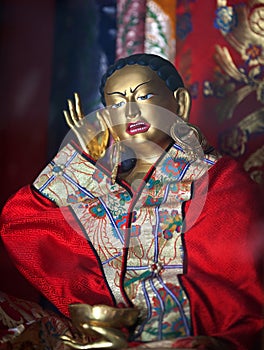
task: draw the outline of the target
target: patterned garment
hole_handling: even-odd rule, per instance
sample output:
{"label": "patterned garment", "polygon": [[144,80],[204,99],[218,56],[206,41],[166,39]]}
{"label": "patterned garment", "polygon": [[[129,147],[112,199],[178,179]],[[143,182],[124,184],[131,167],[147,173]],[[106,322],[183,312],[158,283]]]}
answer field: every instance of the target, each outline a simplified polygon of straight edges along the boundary
{"label": "patterned garment", "polygon": [[[69,320],[62,316],[54,313],[49,310],[45,310],[36,303],[9,296],[7,294],[0,292],[0,350],[68,350],[71,348],[61,340],[61,336],[66,335],[72,339],[83,348],[88,344],[92,344],[92,339],[81,336],[79,332],[74,328]],[[195,348],[199,345],[203,347],[207,345],[210,347],[218,343],[209,337],[186,337],[177,339],[144,343],[139,344],[135,342],[131,343],[130,349],[147,348],[155,349],[181,347]],[[214,350],[218,350],[217,346]]]}
{"label": "patterned garment", "polygon": [[[240,350],[258,349],[256,342],[263,324],[261,309],[263,295],[256,266],[261,266],[263,257],[262,222],[261,204],[258,200],[259,192],[233,160],[224,157],[215,162],[209,157],[193,162],[177,145],[173,146],[147,175],[139,188],[135,190],[121,180],[112,185],[109,172],[70,144],[62,150],[39,176],[33,187],[26,186],[8,201],[1,215],[1,236],[13,262],[23,276],[61,312],[55,324],[64,326],[65,317],[69,316],[68,305],[76,303],[102,304],[120,307],[134,305],[141,309],[141,317],[135,334],[138,340],[147,340],[145,347],[165,346],[216,349],[220,338]],[[48,321],[45,316],[35,325],[47,330],[46,340],[50,343],[49,332],[45,326]],[[14,277],[14,291],[20,292]],[[61,334],[60,328],[54,327],[54,333]],[[22,329],[24,322],[15,326]]]}
{"label": "patterned garment", "polygon": [[[60,206],[70,206],[85,231],[87,238],[94,248],[103,267],[105,277],[116,302],[129,305],[132,301],[141,311],[142,324],[137,327],[135,338],[145,341],[161,340],[177,336],[190,335],[190,322],[189,303],[186,295],[179,283],[177,275],[183,273],[183,264],[182,229],[183,223],[182,204],[190,199],[192,181],[201,177],[214,162],[209,156],[200,161],[191,161],[181,147],[174,145],[152,171],[151,176],[146,177],[135,192],[128,184],[117,183],[112,185],[109,174],[105,171],[80,155],[73,146],[69,145],[64,148],[40,175],[33,185],[45,196]],[[122,266],[125,257],[126,261],[125,272]],[[119,293],[123,288],[125,293]]]}
{"label": "patterned garment", "polygon": [[49,310],[44,310],[41,306],[34,302],[21,299],[0,292],[0,349],[13,350],[31,349],[42,350],[64,350],[65,348],[64,343],[60,340],[60,336],[66,334],[73,337],[79,337],[75,329],[75,332],[69,320]]}

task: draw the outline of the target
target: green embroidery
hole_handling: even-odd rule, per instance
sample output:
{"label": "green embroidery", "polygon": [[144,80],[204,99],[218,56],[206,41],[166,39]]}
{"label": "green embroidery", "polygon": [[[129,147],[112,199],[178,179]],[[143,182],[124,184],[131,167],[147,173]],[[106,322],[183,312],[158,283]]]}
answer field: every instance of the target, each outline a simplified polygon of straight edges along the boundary
{"label": "green embroidery", "polygon": [[140,275],[136,277],[132,278],[124,283],[124,287],[128,287],[131,284],[141,279],[144,279],[150,277],[152,273],[151,271],[146,271]]}

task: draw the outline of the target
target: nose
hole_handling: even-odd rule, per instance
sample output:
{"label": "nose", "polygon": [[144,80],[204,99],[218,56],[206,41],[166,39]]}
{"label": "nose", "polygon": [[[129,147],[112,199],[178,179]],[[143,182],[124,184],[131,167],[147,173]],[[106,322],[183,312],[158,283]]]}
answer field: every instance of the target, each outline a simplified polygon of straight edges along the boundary
{"label": "nose", "polygon": [[141,112],[137,103],[135,102],[129,102],[131,103],[127,103],[126,108],[126,117],[129,119],[133,119],[139,117],[141,114]]}

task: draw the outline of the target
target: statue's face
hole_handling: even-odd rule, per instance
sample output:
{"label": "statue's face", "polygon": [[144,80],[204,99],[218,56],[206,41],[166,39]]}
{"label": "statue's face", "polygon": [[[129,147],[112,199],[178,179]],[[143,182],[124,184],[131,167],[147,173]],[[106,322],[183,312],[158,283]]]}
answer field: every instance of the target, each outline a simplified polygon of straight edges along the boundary
{"label": "statue's face", "polygon": [[107,79],[104,91],[105,100],[110,112],[110,121],[114,129],[121,141],[124,141],[131,146],[141,144],[147,141],[151,141],[165,149],[171,143],[171,139],[169,130],[174,121],[174,114],[177,109],[177,102],[172,91],[170,91],[163,80],[153,71],[149,67],[138,65],[127,66],[116,71]]}

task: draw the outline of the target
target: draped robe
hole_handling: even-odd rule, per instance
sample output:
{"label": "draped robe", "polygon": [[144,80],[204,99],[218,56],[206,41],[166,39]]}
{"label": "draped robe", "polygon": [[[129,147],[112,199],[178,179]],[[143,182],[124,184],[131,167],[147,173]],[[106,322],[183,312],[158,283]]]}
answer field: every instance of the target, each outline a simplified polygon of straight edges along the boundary
{"label": "draped robe", "polygon": [[3,242],[11,258],[22,275],[64,315],[68,316],[68,305],[74,303],[104,304],[121,307],[134,306],[140,308],[142,321],[136,328],[134,340],[145,341],[157,341],[192,335],[206,335],[228,340],[239,349],[250,349],[262,327],[261,309],[263,296],[258,275],[262,257],[263,239],[260,234],[263,224],[261,216],[261,205],[257,191],[233,160],[223,157],[217,161],[207,154],[203,159],[194,161],[176,144],[153,166],[136,190],[120,179],[113,186],[108,170],[81,152],[72,143],[63,148],[38,177],[33,185],[23,188],[9,200],[3,211],[1,221]]}

